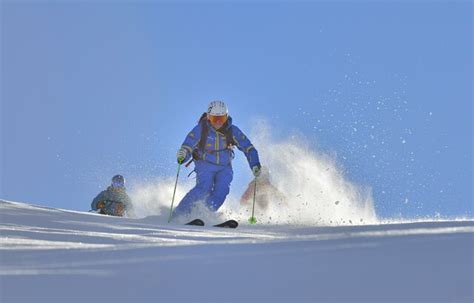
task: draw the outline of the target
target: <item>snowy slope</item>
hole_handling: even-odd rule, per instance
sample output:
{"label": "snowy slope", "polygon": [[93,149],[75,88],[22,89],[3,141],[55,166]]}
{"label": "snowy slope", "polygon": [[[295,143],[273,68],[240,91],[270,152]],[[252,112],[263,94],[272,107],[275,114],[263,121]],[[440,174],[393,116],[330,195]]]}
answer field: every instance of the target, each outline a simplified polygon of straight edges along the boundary
{"label": "snowy slope", "polygon": [[251,226],[244,224],[235,231],[210,227],[193,227],[168,224],[158,217],[139,219],[114,218],[95,214],[62,210],[0,200],[0,261],[0,302],[266,302],[473,302],[473,249],[474,221],[468,220],[329,227],[301,226]]}

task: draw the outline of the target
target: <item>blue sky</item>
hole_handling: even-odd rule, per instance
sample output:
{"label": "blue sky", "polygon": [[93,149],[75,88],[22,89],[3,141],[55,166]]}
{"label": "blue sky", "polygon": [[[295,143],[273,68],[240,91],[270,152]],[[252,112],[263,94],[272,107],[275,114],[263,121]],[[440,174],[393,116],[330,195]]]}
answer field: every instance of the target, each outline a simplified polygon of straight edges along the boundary
{"label": "blue sky", "polygon": [[[1,198],[71,209],[87,210],[91,199],[108,183],[111,176],[119,172],[127,175],[131,187],[135,178],[175,175],[175,152],[211,99],[227,100],[235,123],[249,133],[256,118],[266,118],[273,126],[274,135],[284,138],[296,130],[304,135],[314,148],[335,156],[351,181],[372,187],[377,213],[383,217],[445,216],[472,216],[473,65],[472,56],[472,1],[361,1],[339,2],[322,1],[288,2],[173,2],[146,1],[113,3],[108,1],[7,1],[1,3]],[[236,171],[235,188],[246,184],[251,172]]]}

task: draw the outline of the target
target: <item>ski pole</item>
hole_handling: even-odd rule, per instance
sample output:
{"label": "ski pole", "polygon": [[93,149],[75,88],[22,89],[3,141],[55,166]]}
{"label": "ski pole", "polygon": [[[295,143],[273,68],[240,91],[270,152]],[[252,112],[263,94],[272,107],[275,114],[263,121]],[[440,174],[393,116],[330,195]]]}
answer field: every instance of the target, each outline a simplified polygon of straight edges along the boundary
{"label": "ski pole", "polygon": [[168,221],[168,223],[170,223],[172,216],[173,207],[175,196],[176,191],[177,187],[178,180],[180,171],[181,163],[179,163],[178,166],[177,174],[174,189],[172,200],[170,210]]}
{"label": "ski pole", "polygon": [[249,221],[250,224],[256,224],[257,221],[254,215],[255,205],[256,195],[257,181],[257,177],[255,177],[254,186],[253,204],[252,207],[252,214],[248,221]]}

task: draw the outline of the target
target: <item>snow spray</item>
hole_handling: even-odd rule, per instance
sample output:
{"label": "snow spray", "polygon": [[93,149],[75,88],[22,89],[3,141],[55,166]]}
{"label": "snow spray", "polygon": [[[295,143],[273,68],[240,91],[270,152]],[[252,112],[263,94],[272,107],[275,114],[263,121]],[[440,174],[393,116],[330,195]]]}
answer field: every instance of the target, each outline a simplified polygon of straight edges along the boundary
{"label": "snow spray", "polygon": [[[129,194],[133,202],[134,210],[137,218],[141,218],[153,216],[152,220],[157,223],[164,223],[169,221],[170,202],[175,194],[175,206],[178,205],[187,192],[195,185],[195,178],[180,179],[179,185],[174,193],[176,178],[170,177],[158,177],[152,180],[143,181],[135,185],[129,192]],[[190,216],[185,216],[174,218],[171,222],[180,224],[187,222],[193,219],[199,218],[205,221],[206,225],[220,223],[224,218],[222,213],[215,213],[211,211],[204,206],[204,201],[198,201],[195,206]]]}
{"label": "snow spray", "polygon": [[[251,138],[259,152],[261,164],[268,168],[272,187],[267,193],[261,185],[258,189],[257,206],[255,215],[260,224],[288,224],[311,225],[349,225],[375,223],[377,220],[370,188],[357,185],[351,182],[344,176],[343,169],[339,167],[335,159],[310,147],[309,143],[300,135],[277,141],[272,138],[269,124],[263,120],[258,122],[252,132]],[[247,204],[243,210],[239,202],[231,205],[225,203],[222,210],[242,221],[246,220],[250,208]]]}
{"label": "snow spray", "polygon": [[[270,181],[276,192],[265,192],[265,187],[258,186],[255,216],[258,221],[257,225],[274,224],[311,225],[350,225],[376,223],[377,219],[375,212],[371,189],[351,182],[344,175],[343,170],[332,157],[311,147],[303,136],[293,136],[280,140],[273,140],[269,124],[260,120],[252,131],[251,139],[259,152],[261,162],[269,171]],[[159,177],[152,181],[148,181],[135,187],[129,192],[133,201],[137,217],[154,216],[162,216],[165,223],[173,193],[174,177]],[[213,222],[231,218],[247,224],[247,220],[251,214],[251,204],[243,205],[239,203],[241,193],[231,192],[217,214],[210,214],[200,202],[197,207],[197,212],[192,215]],[[181,181],[176,192],[176,200],[178,203],[196,182],[193,178]],[[262,196],[268,200],[268,204],[263,204]],[[241,173],[234,168],[234,175]]]}

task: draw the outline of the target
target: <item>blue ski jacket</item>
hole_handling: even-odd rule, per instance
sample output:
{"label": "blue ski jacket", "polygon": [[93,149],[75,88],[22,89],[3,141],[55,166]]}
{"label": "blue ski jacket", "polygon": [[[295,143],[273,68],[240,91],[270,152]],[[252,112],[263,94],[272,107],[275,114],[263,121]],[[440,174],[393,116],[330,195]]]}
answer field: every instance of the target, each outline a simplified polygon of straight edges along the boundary
{"label": "blue ski jacket", "polygon": [[[234,155],[232,148],[232,144],[235,144],[239,150],[244,153],[251,168],[257,165],[260,166],[258,152],[244,133],[236,126],[232,124],[232,118],[230,117],[223,127],[228,128],[224,131],[222,129],[216,130],[213,128],[208,120],[204,120],[192,129],[183,142],[182,147],[188,151],[185,162],[190,159],[195,150],[198,154],[200,159],[213,164],[225,166],[230,165]],[[198,146],[201,136],[203,123],[206,123],[208,128],[208,134],[205,143],[204,150],[199,150]],[[228,131],[230,131],[234,142],[228,143],[224,133]]]}

